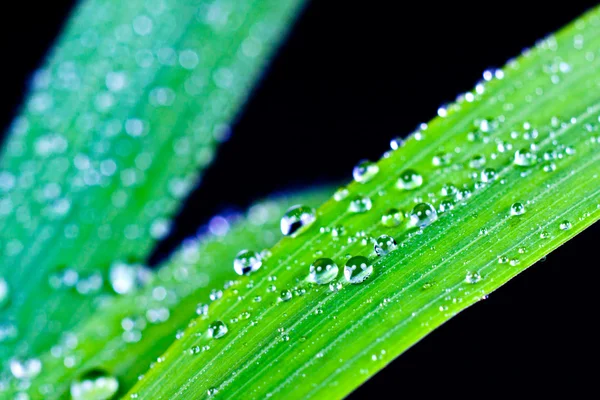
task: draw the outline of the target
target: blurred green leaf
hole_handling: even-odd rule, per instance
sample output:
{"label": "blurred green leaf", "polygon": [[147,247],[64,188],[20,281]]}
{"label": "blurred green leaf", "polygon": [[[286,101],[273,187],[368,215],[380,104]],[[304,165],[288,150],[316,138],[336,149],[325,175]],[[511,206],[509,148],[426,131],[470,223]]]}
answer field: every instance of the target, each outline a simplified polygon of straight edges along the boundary
{"label": "blurred green leaf", "polygon": [[31,92],[13,124],[0,159],[0,274],[10,296],[0,303],[0,359],[6,368],[9,357],[33,358],[54,343],[60,334],[91,313],[109,292],[107,271],[114,262],[143,263],[156,241],[168,234],[172,215],[200,178],[200,171],[213,160],[217,143],[227,139],[232,121],[250,92],[250,88],[303,2],[299,0],[219,0],[209,1],[175,0],[85,0],[77,7],[47,61],[33,77]]}

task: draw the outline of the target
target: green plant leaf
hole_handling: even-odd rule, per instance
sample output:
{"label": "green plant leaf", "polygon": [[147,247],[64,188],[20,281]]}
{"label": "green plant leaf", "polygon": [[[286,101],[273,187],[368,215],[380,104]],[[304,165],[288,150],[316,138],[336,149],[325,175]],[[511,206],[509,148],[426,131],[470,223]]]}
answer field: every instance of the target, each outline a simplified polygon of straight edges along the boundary
{"label": "green plant leaf", "polygon": [[[484,72],[484,80],[449,107],[440,107],[437,118],[422,126],[397,150],[388,152],[376,165],[361,163],[354,172],[355,181],[339,191],[317,211],[316,221],[295,237],[285,238],[274,247],[264,269],[251,277],[253,284],[225,290],[221,299],[210,304],[208,319],[197,319],[187,328],[181,340],[175,341],[125,398],[270,398],[341,398],[442,323],[479,300],[597,220],[600,215],[598,177],[600,173],[599,130],[600,101],[599,10],[594,10],[553,36],[544,39],[500,70]],[[350,256],[366,256],[365,269],[373,262],[373,273],[363,283],[349,284],[343,275],[344,266]],[[277,301],[282,289],[296,294],[287,302]],[[245,323],[229,324],[230,319],[251,314]],[[208,351],[190,355],[193,347],[211,346]],[[348,139],[358,144],[365,137]],[[309,272],[310,265],[323,268]],[[332,260],[315,262],[319,257]]]}
{"label": "green plant leaf", "polygon": [[[187,239],[182,246],[157,272],[151,284],[136,292],[107,299],[98,311],[65,334],[61,341],[40,357],[43,368],[26,393],[33,399],[42,398],[47,400],[64,397],[71,384],[78,381],[90,371],[102,371],[118,380],[120,392],[127,391],[148,368],[183,331],[187,324],[210,302],[211,288],[228,287],[235,290],[241,283],[232,267],[235,256],[240,250],[247,248],[259,251],[272,246],[280,236],[280,216],[289,207],[298,203],[319,205],[333,192],[324,188],[291,195],[280,195],[269,200],[259,202],[251,207],[246,215],[237,213],[215,217],[197,238]],[[18,391],[18,384],[14,383],[13,390]],[[199,348],[193,351],[203,351]]]}
{"label": "green plant leaf", "polygon": [[209,2],[169,0],[160,1],[130,0],[124,3],[107,0],[85,0],[76,10],[44,66],[33,76],[31,93],[11,128],[0,161],[0,250],[1,276],[9,291],[9,299],[3,302],[0,317],[0,358],[5,364],[9,356],[32,357],[54,343],[59,334],[90,314],[108,290],[107,271],[113,262],[143,263],[157,240],[169,233],[170,218],[200,177],[199,172],[213,160],[215,146],[229,135],[230,124],[247,96],[251,86],[303,0],[217,0]]}

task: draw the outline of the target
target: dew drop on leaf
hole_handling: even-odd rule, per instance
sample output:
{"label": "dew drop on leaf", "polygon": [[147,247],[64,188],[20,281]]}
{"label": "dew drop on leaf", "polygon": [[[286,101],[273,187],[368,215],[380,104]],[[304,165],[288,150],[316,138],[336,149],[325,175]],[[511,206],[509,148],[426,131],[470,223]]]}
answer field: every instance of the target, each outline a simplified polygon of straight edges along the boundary
{"label": "dew drop on leaf", "polygon": [[371,180],[379,171],[379,167],[374,163],[368,160],[363,160],[356,165],[353,170],[353,177],[355,181],[361,183],[365,183]]}
{"label": "dew drop on leaf", "polygon": [[354,256],[347,261],[344,268],[344,276],[347,281],[353,284],[357,284],[364,281],[372,274],[373,270],[373,266],[369,261],[367,257],[361,256]]}
{"label": "dew drop on leaf", "polygon": [[572,226],[570,221],[566,220],[565,220],[561,222],[559,226],[561,230],[569,230],[571,227]]}
{"label": "dew drop on leaf", "polygon": [[413,209],[410,215],[410,220],[413,225],[419,227],[425,227],[437,220],[437,213],[435,209],[431,204],[427,203],[418,203]]}
{"label": "dew drop on leaf", "polygon": [[42,368],[42,364],[40,360],[36,358],[22,359],[12,358],[9,364],[10,370],[13,376],[18,379],[26,380],[30,380],[36,377],[40,373]]}
{"label": "dew drop on leaf", "polygon": [[397,249],[397,244],[395,240],[391,236],[387,235],[380,235],[376,240],[374,246],[375,253],[379,256],[384,256]]}
{"label": "dew drop on leaf", "polygon": [[8,302],[9,294],[9,289],[8,284],[4,278],[0,276],[0,309]]}
{"label": "dew drop on leaf", "polygon": [[352,200],[349,205],[349,211],[353,213],[363,213],[369,211],[372,207],[372,202],[370,198],[368,197],[357,197],[353,199]]}
{"label": "dew drop on leaf", "polygon": [[480,177],[481,181],[486,183],[491,182],[496,179],[496,172],[494,169],[490,168],[486,168],[481,172]]}
{"label": "dew drop on leaf", "polygon": [[394,137],[394,138],[390,140],[390,148],[393,150],[397,150],[404,145],[405,142],[403,138],[399,137]]}
{"label": "dew drop on leaf", "polygon": [[524,149],[516,150],[513,161],[515,165],[522,166],[531,166],[535,164],[537,160],[535,153],[530,150],[526,148],[522,148]]}
{"label": "dew drop on leaf", "polygon": [[228,329],[225,323],[221,321],[218,320],[211,323],[208,328],[208,336],[214,339],[218,339],[223,337],[227,334],[228,330]]}
{"label": "dew drop on leaf", "polygon": [[85,374],[79,379],[72,382],[70,388],[71,398],[74,400],[106,400],[111,399],[118,390],[119,386],[118,380],[114,377],[103,371],[99,370],[94,370]]}
{"label": "dew drop on leaf", "polygon": [[526,210],[525,211],[525,206],[521,203],[519,202],[517,202],[511,205],[510,213],[512,216],[516,216],[524,214]]}
{"label": "dew drop on leaf", "polygon": [[319,258],[310,265],[309,272],[308,281],[321,285],[326,284],[330,282],[337,277],[339,270],[338,266],[332,259],[328,258]]}
{"label": "dew drop on leaf", "polygon": [[280,300],[285,302],[291,300],[293,296],[291,291],[286,289],[284,290],[282,290],[280,294]]}
{"label": "dew drop on leaf", "polygon": [[482,278],[480,274],[477,272],[473,272],[469,271],[466,275],[465,280],[467,283],[472,284],[479,282]]}
{"label": "dew drop on leaf", "polygon": [[404,219],[404,216],[402,212],[394,208],[392,208],[383,214],[381,218],[382,225],[386,227],[395,227],[401,224]]}
{"label": "dew drop on leaf", "polygon": [[281,232],[286,236],[294,236],[302,232],[315,222],[316,218],[316,211],[311,207],[300,205],[295,205],[287,210],[281,219],[280,224]]}
{"label": "dew drop on leaf", "polygon": [[262,261],[261,257],[257,252],[250,250],[241,250],[236,256],[234,260],[233,265],[235,272],[239,275],[247,275],[258,270],[262,265]]}
{"label": "dew drop on leaf", "polygon": [[396,183],[396,188],[403,190],[411,190],[415,189],[419,187],[423,184],[423,177],[418,173],[411,169],[409,169],[402,172]]}

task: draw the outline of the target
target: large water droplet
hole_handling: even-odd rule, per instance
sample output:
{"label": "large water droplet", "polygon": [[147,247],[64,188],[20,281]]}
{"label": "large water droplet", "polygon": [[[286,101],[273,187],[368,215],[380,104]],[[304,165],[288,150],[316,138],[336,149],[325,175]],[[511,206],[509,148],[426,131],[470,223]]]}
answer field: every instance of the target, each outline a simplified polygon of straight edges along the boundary
{"label": "large water droplet", "polygon": [[349,211],[355,213],[361,213],[369,211],[372,207],[372,202],[370,198],[368,197],[357,197],[353,199],[352,199],[349,205]]}
{"label": "large water droplet", "polygon": [[406,190],[411,190],[415,189],[419,187],[423,184],[423,177],[418,173],[411,169],[409,169],[402,172],[396,183],[396,188]]}
{"label": "large water droplet", "polygon": [[353,177],[355,181],[361,183],[365,183],[371,180],[379,171],[379,167],[374,163],[368,160],[363,160],[353,168]]}
{"label": "large water droplet", "polygon": [[81,379],[74,381],[71,385],[70,390],[71,396],[73,400],[106,400],[112,398],[118,390],[119,384],[116,378],[100,370],[94,370],[84,375]]}
{"label": "large water droplet", "polygon": [[517,203],[512,204],[510,212],[511,215],[515,216],[524,214],[526,210],[525,211],[525,207],[522,203],[518,202],[515,202]]}
{"label": "large water droplet", "polygon": [[258,270],[262,265],[262,261],[261,257],[257,252],[250,250],[241,250],[236,256],[234,260],[233,265],[235,272],[239,275],[247,275]]}
{"label": "large water droplet", "polygon": [[321,285],[326,284],[330,282],[337,277],[339,270],[338,266],[332,259],[328,258],[319,258],[312,263],[309,269],[308,281]]}
{"label": "large water droplet", "polygon": [[437,220],[437,213],[435,209],[431,204],[427,203],[420,203],[415,206],[412,211],[410,215],[410,219],[412,224],[419,227],[425,227]]}
{"label": "large water droplet", "polygon": [[281,220],[280,225],[282,233],[286,236],[294,236],[306,230],[316,219],[316,214],[314,209],[310,207],[301,205],[295,205],[287,210]]}
{"label": "large water droplet", "polygon": [[513,160],[514,164],[521,166],[531,166],[535,164],[537,160],[535,153],[530,150],[526,148],[524,148],[516,151]]}
{"label": "large water droplet", "polygon": [[227,334],[228,330],[228,329],[225,323],[221,321],[218,320],[211,323],[208,328],[208,333],[209,337],[216,339],[222,338],[223,337]]}
{"label": "large water droplet", "polygon": [[391,236],[387,235],[380,235],[376,240],[374,246],[375,253],[379,256],[384,256],[397,249],[397,244],[395,240]]}
{"label": "large water droplet", "polygon": [[356,284],[360,283],[364,281],[372,274],[373,270],[373,266],[369,261],[367,257],[361,256],[354,256],[347,261],[344,270],[344,275],[346,280],[352,284]]}
{"label": "large water droplet", "polygon": [[29,380],[34,378],[40,373],[42,368],[42,364],[40,360],[36,358],[27,359],[23,360],[14,358],[10,360],[9,365],[11,372],[15,378]]}

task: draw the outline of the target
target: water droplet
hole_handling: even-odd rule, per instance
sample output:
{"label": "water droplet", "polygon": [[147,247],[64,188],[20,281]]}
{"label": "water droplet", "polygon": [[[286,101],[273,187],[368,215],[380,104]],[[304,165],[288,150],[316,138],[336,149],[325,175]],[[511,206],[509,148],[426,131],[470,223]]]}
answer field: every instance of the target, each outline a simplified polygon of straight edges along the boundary
{"label": "water droplet", "polygon": [[452,160],[452,155],[453,154],[449,153],[440,152],[433,156],[432,160],[432,164],[435,166],[440,167],[450,165],[450,164]]}
{"label": "water droplet", "polygon": [[470,284],[473,284],[478,282],[481,281],[482,277],[481,276],[478,272],[473,272],[469,271],[471,272],[467,272],[465,279],[466,282]]}
{"label": "water droplet", "polygon": [[354,256],[347,261],[344,270],[344,275],[346,280],[352,284],[356,284],[360,283],[364,281],[371,275],[373,271],[373,267],[367,258],[363,256]]}
{"label": "water droplet", "polygon": [[440,201],[439,208],[439,212],[442,213],[452,210],[454,207],[454,202],[451,200],[453,199],[442,199],[444,200]]}
{"label": "water droplet", "polygon": [[337,277],[339,270],[338,266],[332,259],[326,258],[319,258],[312,263],[309,269],[309,274],[308,281],[321,285],[326,284],[330,282]]}
{"label": "water droplet", "polygon": [[441,194],[444,196],[451,196],[455,195],[458,191],[458,190],[455,185],[454,185],[450,183],[446,183],[448,184],[444,184],[441,189]]}
{"label": "water droplet", "polygon": [[566,220],[565,220],[561,222],[559,226],[561,230],[568,230],[570,229],[572,225],[570,221]]}
{"label": "water droplet", "polygon": [[282,290],[280,294],[280,300],[285,302],[291,300],[293,296],[291,291],[286,289],[284,290]]}
{"label": "water droplet", "polygon": [[379,171],[379,167],[374,163],[368,160],[363,160],[353,168],[353,177],[355,181],[361,183],[365,183],[371,180]]}
{"label": "water droplet", "polygon": [[404,145],[405,142],[403,138],[399,137],[394,137],[390,142],[390,148],[393,150],[397,150]]}
{"label": "water droplet", "polygon": [[281,220],[280,225],[283,235],[288,236],[295,236],[306,230],[316,219],[316,214],[314,209],[310,207],[301,205],[295,205],[287,210]]}
{"label": "water droplet", "polygon": [[394,208],[392,208],[382,215],[381,221],[384,226],[389,227],[395,227],[401,224],[404,218],[404,216],[402,212]]}
{"label": "water droplet", "polygon": [[211,323],[208,328],[208,333],[209,337],[216,339],[222,338],[223,337],[227,334],[228,330],[228,329],[225,323],[221,321],[218,320]]}
{"label": "water droplet", "polygon": [[27,359],[23,360],[15,358],[11,359],[9,364],[10,370],[14,377],[18,379],[30,380],[36,377],[40,373],[42,368],[42,364],[40,360],[36,358]]}
{"label": "water droplet", "polygon": [[218,389],[216,388],[210,388],[207,390],[207,394],[210,398],[211,397],[217,394],[218,393]]}
{"label": "water droplet", "polygon": [[114,262],[110,268],[109,275],[110,283],[114,291],[118,294],[126,294],[131,293],[147,284],[152,278],[152,272],[147,268],[139,264],[134,264],[132,265],[121,262]]}
{"label": "water droplet", "polygon": [[100,370],[94,370],[85,374],[82,378],[72,382],[70,388],[71,398],[74,400],[107,400],[113,397],[118,390],[119,384],[116,378]]}
{"label": "water droplet", "polygon": [[334,200],[339,202],[340,201],[346,198],[349,194],[349,192],[347,188],[341,188],[337,189],[333,196]]}
{"label": "water droplet", "polygon": [[410,219],[412,224],[419,227],[425,227],[437,220],[437,213],[435,209],[431,204],[427,203],[420,203],[415,206],[412,211],[410,215]]}
{"label": "water droplet", "polygon": [[387,235],[381,235],[376,239],[374,246],[375,253],[379,256],[384,256],[397,249],[397,244],[395,240],[391,236]]}
{"label": "water droplet", "polygon": [[418,173],[411,169],[409,169],[402,172],[396,183],[396,188],[406,190],[411,190],[415,189],[419,187],[423,184],[423,177]]}
{"label": "water droplet", "polygon": [[491,182],[496,179],[496,172],[494,169],[490,168],[486,168],[481,172],[480,177],[481,181],[486,183]]}
{"label": "water droplet", "polygon": [[353,213],[363,213],[370,210],[372,207],[372,202],[370,198],[368,197],[364,197],[360,196],[360,197],[353,198],[349,205],[349,211]]}
{"label": "water droplet", "polygon": [[535,164],[537,160],[536,154],[527,148],[524,148],[516,151],[513,160],[514,164],[521,166],[531,166]]}
{"label": "water droplet", "polygon": [[517,203],[512,204],[510,212],[511,215],[515,216],[524,214],[526,210],[525,211],[525,207],[522,203],[518,202],[515,202]]}
{"label": "water droplet", "polygon": [[247,275],[256,271],[261,268],[262,264],[262,260],[260,255],[256,252],[251,250],[241,250],[236,256],[233,263],[234,268],[235,272],[239,275]]}
{"label": "water droplet", "polygon": [[4,278],[0,276],[0,309],[8,302],[9,294],[9,289],[8,284]]}
{"label": "water droplet", "polygon": [[475,155],[469,162],[469,166],[472,168],[477,169],[482,168],[486,163],[486,157],[483,155]]}

